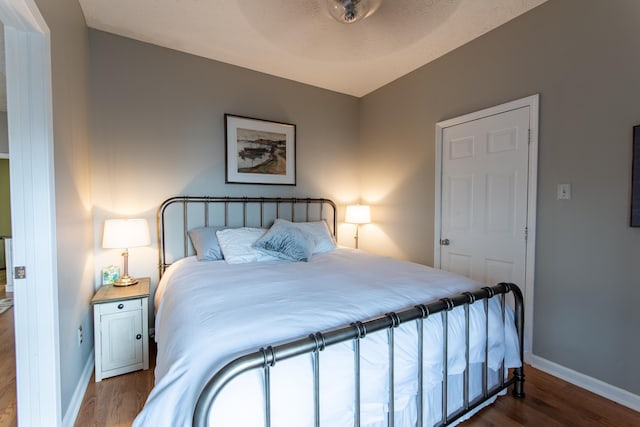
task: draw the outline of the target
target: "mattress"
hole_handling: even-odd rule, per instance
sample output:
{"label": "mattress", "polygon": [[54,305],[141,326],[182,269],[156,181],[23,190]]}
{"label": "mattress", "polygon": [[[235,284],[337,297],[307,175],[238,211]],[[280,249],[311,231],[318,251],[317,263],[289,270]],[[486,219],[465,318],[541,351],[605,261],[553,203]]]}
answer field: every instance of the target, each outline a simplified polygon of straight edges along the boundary
{"label": "mattress", "polygon": [[[157,356],[154,387],[133,426],[190,426],[199,393],[213,373],[238,356],[258,349],[411,306],[476,289],[482,285],[463,277],[421,265],[339,247],[333,252],[314,255],[309,262],[272,262],[229,264],[223,261],[199,262],[193,257],[183,259],[173,264],[162,277],[155,295]],[[302,356],[278,363],[272,370],[272,426],[313,426],[312,372],[310,356]],[[326,348],[320,355],[321,424],[328,426],[353,426],[353,343],[344,343]],[[379,331],[361,340],[362,377],[361,414],[362,426],[386,425],[388,386],[387,334]],[[217,426],[263,426],[261,372],[244,373],[225,388],[214,405],[211,416]],[[417,322],[410,322],[395,329],[394,405],[397,415],[396,426],[415,425]],[[424,320],[425,354],[424,359],[426,402],[425,425],[431,425],[441,419],[441,397],[443,332],[441,315],[435,315]],[[508,310],[504,328],[500,307],[495,298],[489,304],[489,365],[495,383],[502,360],[507,367],[520,367],[519,353],[512,313]],[[463,311],[460,306],[449,313],[448,370],[450,376],[448,413],[453,412],[462,400],[462,374],[465,368],[465,325]],[[471,398],[480,394],[480,367],[484,357],[485,311],[483,303],[470,306]]]}

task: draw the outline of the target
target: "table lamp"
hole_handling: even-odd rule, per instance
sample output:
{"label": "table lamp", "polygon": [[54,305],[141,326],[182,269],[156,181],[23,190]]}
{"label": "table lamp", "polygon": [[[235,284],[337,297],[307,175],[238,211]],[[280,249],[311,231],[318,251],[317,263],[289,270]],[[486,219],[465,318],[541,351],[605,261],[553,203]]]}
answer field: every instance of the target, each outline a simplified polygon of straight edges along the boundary
{"label": "table lamp", "polygon": [[122,255],[124,259],[124,268],[123,275],[114,284],[114,286],[127,286],[136,284],[138,280],[128,275],[128,250],[129,248],[146,246],[150,244],[150,238],[148,225],[146,219],[105,219],[102,248],[109,248],[124,249]]}
{"label": "table lamp", "polygon": [[345,220],[346,223],[356,224],[356,233],[354,237],[355,241],[355,248],[358,249],[358,232],[360,224],[367,224],[371,222],[370,209],[369,205],[348,205],[346,209]]}

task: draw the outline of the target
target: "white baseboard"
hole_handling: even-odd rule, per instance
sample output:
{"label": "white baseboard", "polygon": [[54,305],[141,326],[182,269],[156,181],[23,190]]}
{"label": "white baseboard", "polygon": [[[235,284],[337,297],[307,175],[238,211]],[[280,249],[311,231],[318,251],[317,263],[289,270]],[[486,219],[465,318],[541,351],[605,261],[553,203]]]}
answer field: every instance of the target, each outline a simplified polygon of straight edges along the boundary
{"label": "white baseboard", "polygon": [[68,408],[62,420],[62,427],[73,427],[80,409],[83,399],[94,369],[94,352],[92,351],[89,356],[75,390]]}
{"label": "white baseboard", "polygon": [[[560,365],[538,356],[531,354],[527,362],[536,368],[608,399],[634,410],[640,412],[640,396],[627,391],[586,375]],[[525,380],[525,394],[526,392],[526,378]]]}

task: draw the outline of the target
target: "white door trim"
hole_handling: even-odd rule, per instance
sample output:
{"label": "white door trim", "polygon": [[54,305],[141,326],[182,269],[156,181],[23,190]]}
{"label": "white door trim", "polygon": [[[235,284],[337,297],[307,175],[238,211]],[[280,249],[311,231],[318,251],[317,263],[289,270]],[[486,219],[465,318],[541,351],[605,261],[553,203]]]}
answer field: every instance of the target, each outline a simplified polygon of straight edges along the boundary
{"label": "white door trim", "polygon": [[529,361],[532,349],[533,325],[533,308],[534,286],[535,255],[536,217],[538,154],[539,95],[535,94],[527,97],[458,117],[436,123],[435,207],[434,224],[434,266],[440,269],[441,248],[440,244],[441,224],[442,154],[443,135],[446,128],[490,116],[529,106],[530,122],[529,164],[527,205],[527,223],[528,237],[526,242],[525,291],[524,297],[525,305],[525,360]]}
{"label": "white door trim", "polygon": [[14,265],[26,267],[26,278],[14,280],[15,293],[16,378],[17,388],[18,426],[48,425],[56,427],[61,424],[61,403],[59,345],[58,298],[53,140],[50,32],[34,0],[0,0],[0,18],[5,26],[5,33],[9,144],[12,165],[10,173],[13,251]]}

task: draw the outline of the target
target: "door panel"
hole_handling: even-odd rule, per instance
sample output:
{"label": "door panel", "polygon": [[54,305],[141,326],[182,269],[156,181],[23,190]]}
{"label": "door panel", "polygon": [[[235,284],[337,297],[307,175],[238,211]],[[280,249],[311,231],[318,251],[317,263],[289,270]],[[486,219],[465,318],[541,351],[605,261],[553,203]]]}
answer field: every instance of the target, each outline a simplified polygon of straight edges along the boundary
{"label": "door panel", "polygon": [[103,329],[101,333],[103,353],[102,366],[102,370],[106,371],[140,363],[142,363],[142,346],[140,341],[135,338],[142,330],[141,310],[110,314],[103,315],[101,323]]}
{"label": "door panel", "polygon": [[471,231],[472,219],[473,181],[473,176],[451,177],[449,181],[450,183],[450,209],[451,215],[449,227],[452,231],[463,233],[467,233]]}
{"label": "door panel", "polygon": [[489,173],[486,178],[486,196],[484,204],[485,210],[486,229],[489,234],[508,236],[514,236],[515,232],[516,219],[514,217],[515,213],[515,195],[516,179],[515,174],[510,173],[504,174],[499,174]]}
{"label": "door panel", "polygon": [[471,276],[472,268],[472,258],[469,254],[450,252],[448,254],[448,268],[445,270],[458,274],[469,277]]}

